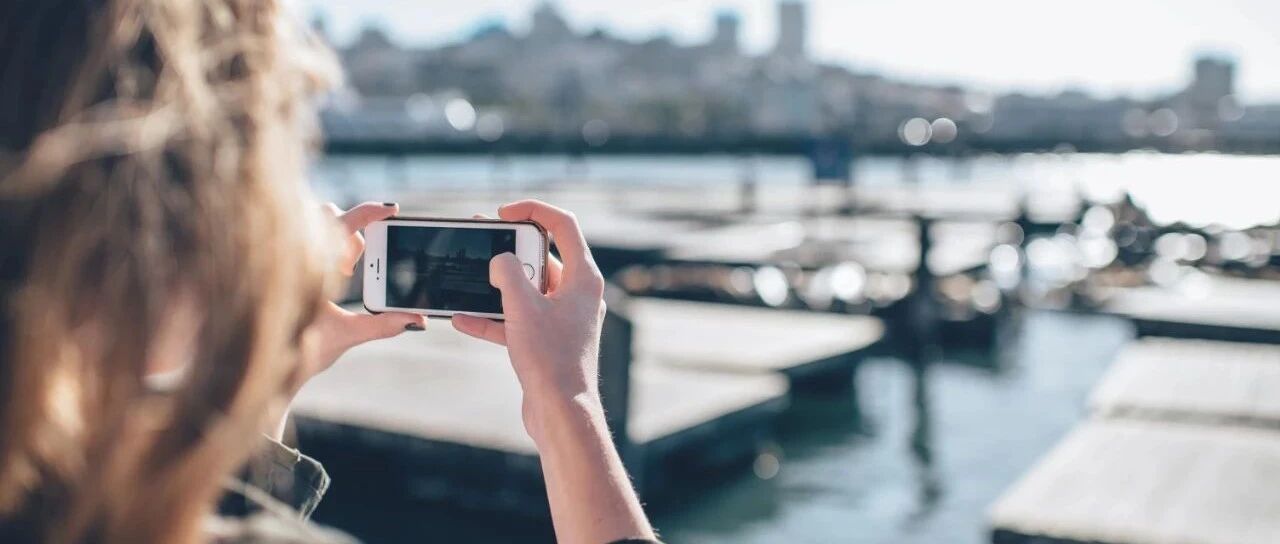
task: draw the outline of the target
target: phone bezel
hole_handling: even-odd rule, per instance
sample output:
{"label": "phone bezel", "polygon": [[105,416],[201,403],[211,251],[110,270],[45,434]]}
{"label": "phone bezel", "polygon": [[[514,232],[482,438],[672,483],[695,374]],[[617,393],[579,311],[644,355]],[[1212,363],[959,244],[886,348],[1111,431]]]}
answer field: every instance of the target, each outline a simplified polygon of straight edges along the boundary
{"label": "phone bezel", "polygon": [[516,256],[522,263],[534,265],[535,274],[531,281],[545,294],[547,286],[546,262],[549,249],[548,237],[544,228],[534,222],[528,221],[513,222],[494,219],[466,219],[398,216],[389,219],[372,223],[364,230],[365,252],[361,267],[363,271],[362,301],[367,311],[372,313],[395,312],[404,312],[442,318],[463,314],[498,320],[504,320],[503,314],[430,309],[392,307],[386,306],[386,236],[388,226],[431,227],[516,230]]}

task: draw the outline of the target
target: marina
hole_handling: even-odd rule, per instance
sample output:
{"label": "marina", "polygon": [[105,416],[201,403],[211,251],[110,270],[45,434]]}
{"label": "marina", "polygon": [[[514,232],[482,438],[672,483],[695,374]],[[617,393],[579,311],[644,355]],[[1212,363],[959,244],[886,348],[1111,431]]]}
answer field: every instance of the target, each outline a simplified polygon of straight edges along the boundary
{"label": "marina", "polygon": [[[1080,195],[972,185],[827,187],[759,186],[753,194],[762,204],[743,203],[749,192],[732,184],[681,187],[641,184],[624,188],[597,181],[540,184],[515,190],[445,188],[426,192],[396,191],[401,207],[420,215],[463,216],[493,210],[512,196],[540,198],[574,210],[613,289],[602,366],[606,406],[613,397],[613,426],[626,432],[623,451],[642,495],[675,541],[718,541],[730,534],[695,521],[696,513],[733,520],[717,503],[761,500],[809,478],[833,459],[822,443],[898,441],[907,454],[900,469],[889,452],[859,470],[906,470],[896,483],[840,484],[899,487],[915,499],[901,504],[903,517],[926,520],[919,532],[905,533],[867,517],[868,541],[933,542],[960,529],[963,542],[1181,542],[1138,522],[1173,514],[1151,495],[1193,493],[1197,482],[1178,489],[1165,475],[1184,470],[1224,471],[1223,478],[1244,478],[1225,466],[1186,465],[1203,449],[1229,440],[1240,463],[1271,463],[1271,433],[1279,417],[1266,393],[1280,362],[1275,360],[1276,283],[1185,267],[1176,283],[1130,280],[1144,269],[1126,262],[1064,275],[1043,247],[1059,248],[1054,260],[1071,256],[1068,240],[1084,241],[1100,205]],[[355,350],[339,368],[374,368],[390,381],[378,385],[350,376],[327,377],[298,401],[299,438],[339,476],[379,457],[416,476],[372,487],[428,506],[463,505],[459,520],[478,512],[516,512],[533,534],[548,534],[536,453],[518,421],[518,394],[500,349],[457,336],[442,322],[433,322],[426,334]],[[1115,494],[1104,485],[1152,448],[1168,454],[1131,495]],[[977,398],[953,389],[974,371],[1024,391]],[[1207,530],[1205,543],[1233,542],[1251,535],[1220,530],[1222,523],[1203,517],[1176,532]],[[742,541],[774,542],[794,529],[791,513],[771,512],[770,527]],[[345,523],[360,525],[365,492],[334,490]],[[418,391],[414,398],[392,403],[354,400],[374,389]],[[1043,372],[1067,382],[1042,391],[1025,381]],[[977,469],[963,461],[983,450],[1005,461]],[[898,383],[898,406],[885,405],[882,379]],[[1083,522],[1105,508],[1133,509],[1098,523]],[[935,513],[944,506],[983,524],[959,523]],[[1078,501],[1080,511],[1048,512],[1039,505]],[[1074,473],[1090,475],[1055,496],[1053,489]],[[958,402],[977,415],[973,420],[954,414]],[[725,488],[700,497],[689,493],[709,486]],[[1103,444],[1118,435],[1126,438],[1114,451]],[[1097,448],[1100,463],[1084,460]],[[1020,443],[1017,453],[997,445]]]}

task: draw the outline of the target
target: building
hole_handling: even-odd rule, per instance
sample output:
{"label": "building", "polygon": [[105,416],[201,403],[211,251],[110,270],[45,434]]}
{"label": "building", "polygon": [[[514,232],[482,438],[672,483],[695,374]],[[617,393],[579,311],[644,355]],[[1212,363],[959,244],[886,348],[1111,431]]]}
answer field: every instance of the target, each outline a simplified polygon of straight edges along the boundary
{"label": "building", "polygon": [[806,57],[807,28],[806,13],[806,5],[797,0],[781,0],[778,5],[778,32],[775,53],[784,58],[795,60],[800,60]]}
{"label": "building", "polygon": [[415,92],[414,62],[413,55],[393,42],[383,29],[375,26],[369,26],[364,28],[355,42],[342,52],[342,62],[352,85],[364,95],[381,96],[406,96]]}
{"label": "building", "polygon": [[[1280,142],[1280,109],[1235,103],[1235,61],[1221,56],[1197,57],[1187,87],[1157,100],[1101,99],[1075,90],[1050,96],[1011,94],[974,99],[978,94],[959,87],[913,83],[807,59],[807,4],[800,0],[778,0],[777,44],[765,55],[748,55],[740,46],[741,19],[732,11],[717,12],[709,42],[688,46],[660,33],[640,41],[612,35],[603,29],[576,31],[549,1],[537,5],[527,32],[513,31],[497,20],[480,26],[466,39],[436,47],[406,49],[377,27],[370,27],[340,52],[353,89],[332,102],[324,120],[332,135],[358,137],[479,137],[472,132],[448,125],[436,110],[453,99],[463,99],[476,108],[477,114],[501,125],[505,135],[565,139],[581,138],[584,126],[606,126],[615,139],[630,137],[740,139],[745,136],[788,138],[841,136],[873,150],[899,146],[898,130],[908,119],[950,119],[960,126],[953,148],[973,144],[1005,149],[1037,149],[1069,144],[1081,149],[1111,150],[1152,145],[1183,149],[1239,148],[1260,149]],[[323,18],[313,22],[318,34],[324,34]]]}
{"label": "building", "polygon": [[1234,90],[1235,63],[1231,59],[1208,56],[1203,56],[1195,60],[1192,81],[1182,95],[1177,108],[1189,127],[1217,131],[1220,127],[1224,101],[1233,99]]}
{"label": "building", "polygon": [[538,6],[532,15],[532,23],[529,38],[536,41],[552,42],[572,38],[574,35],[572,30],[550,1],[545,1]]}
{"label": "building", "polygon": [[739,54],[739,42],[740,22],[736,13],[724,11],[716,15],[713,35],[708,45],[709,51],[718,56],[733,56]]}

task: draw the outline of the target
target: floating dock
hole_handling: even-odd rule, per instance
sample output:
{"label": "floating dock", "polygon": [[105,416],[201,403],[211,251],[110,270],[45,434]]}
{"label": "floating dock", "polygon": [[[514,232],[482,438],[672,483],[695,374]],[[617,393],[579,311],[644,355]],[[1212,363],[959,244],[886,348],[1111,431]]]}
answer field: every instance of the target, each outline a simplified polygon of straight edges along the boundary
{"label": "floating dock", "polygon": [[635,325],[635,344],[640,360],[667,366],[750,374],[777,373],[786,377],[797,393],[812,390],[846,390],[852,386],[852,372],[859,360],[878,349],[885,336],[885,326],[880,319],[868,316],[845,315],[650,298],[630,299],[628,311]]}
{"label": "floating dock", "polygon": [[1107,294],[1100,311],[1132,319],[1140,335],[1180,337],[1243,342],[1280,343],[1280,281],[1222,278],[1199,275],[1170,288],[1151,286],[1116,289]]}
{"label": "floating dock", "polygon": [[1137,420],[1101,419],[1086,422],[1073,431],[995,504],[990,513],[993,544],[1183,544],[1274,544],[1280,531],[1280,435],[1270,430],[1177,424]]}
{"label": "floating dock", "polygon": [[[504,349],[460,334],[444,321],[432,321],[425,332],[403,334],[393,339],[369,343],[347,353],[337,365],[308,384],[294,403],[301,443],[344,481],[374,482],[381,472],[411,475],[398,480],[368,484],[419,499],[451,501],[476,508],[538,512],[546,506],[534,444],[524,431],[520,416],[521,394]],[[639,485],[648,498],[659,496],[685,475],[716,472],[749,461],[772,435],[775,421],[789,403],[791,391],[850,391],[857,361],[879,346],[885,325],[874,317],[774,310],[719,304],[631,298],[622,305],[632,332],[625,448]],[[605,396],[611,388],[602,356]],[[386,463],[398,470],[384,471]]]}
{"label": "floating dock", "polygon": [[1280,430],[1280,346],[1146,337],[1124,348],[1089,400],[1090,412],[1103,417],[1122,417],[1177,421],[1255,426]]}
{"label": "floating dock", "polygon": [[1280,389],[1280,346],[1164,338],[1142,338],[1126,347],[1090,397],[1090,416],[1000,498],[990,511],[993,544],[1246,544],[1275,542],[1280,528],[1280,450],[1280,405],[1274,392]]}
{"label": "floating dock", "polygon": [[[432,321],[426,331],[360,346],[304,388],[293,405],[301,445],[334,473],[336,493],[348,481],[393,497],[449,501],[470,507],[537,514],[545,512],[545,498],[535,446],[522,427],[520,389],[503,348],[459,334],[446,322]],[[661,493],[662,475],[675,461],[686,470],[697,470],[754,457],[760,442],[771,436],[774,419],[787,405],[787,383],[780,376],[719,374],[640,363],[632,367],[630,414],[627,433],[643,464],[636,474],[643,492]]]}

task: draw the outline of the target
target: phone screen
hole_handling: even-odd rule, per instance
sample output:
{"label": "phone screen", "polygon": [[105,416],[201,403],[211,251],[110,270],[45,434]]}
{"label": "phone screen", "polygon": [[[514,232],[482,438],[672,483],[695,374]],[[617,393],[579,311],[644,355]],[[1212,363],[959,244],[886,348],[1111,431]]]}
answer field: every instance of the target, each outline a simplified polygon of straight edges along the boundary
{"label": "phone screen", "polygon": [[401,226],[387,226],[387,260],[386,303],[388,307],[410,308],[485,313],[502,313],[500,292],[490,284],[489,265],[491,258],[499,254],[516,251],[516,231],[511,229],[489,229]]}

